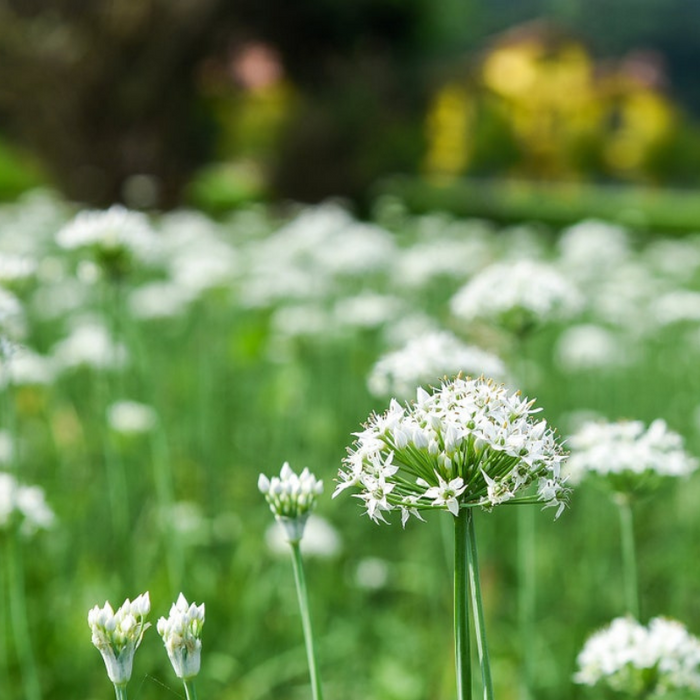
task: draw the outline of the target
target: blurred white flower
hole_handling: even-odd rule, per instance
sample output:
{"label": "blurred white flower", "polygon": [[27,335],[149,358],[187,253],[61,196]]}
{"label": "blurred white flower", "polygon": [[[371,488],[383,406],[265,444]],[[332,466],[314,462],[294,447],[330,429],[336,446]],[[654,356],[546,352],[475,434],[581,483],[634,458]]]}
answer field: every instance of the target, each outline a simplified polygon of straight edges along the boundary
{"label": "blurred white flower", "polygon": [[24,310],[20,301],[15,295],[4,288],[0,287],[0,334],[15,340],[21,339],[26,334],[26,322]]}
{"label": "blurred white flower", "polygon": [[[338,531],[324,518],[311,512],[306,522],[303,538],[300,543],[301,555],[323,558],[335,558],[342,549],[342,542]],[[271,552],[280,556],[289,555],[288,537],[284,526],[275,520],[267,529],[265,533],[265,540],[268,547]]]}
{"label": "blurred white flower", "polygon": [[470,376],[484,375],[498,379],[504,379],[506,374],[505,366],[498,357],[477,347],[465,344],[447,330],[423,335],[412,340],[400,349],[382,356],[374,365],[368,377],[368,388],[373,395],[387,397],[393,396],[403,400],[413,397],[419,385],[425,387],[435,383],[446,376],[455,376],[460,373]]}
{"label": "blurred white flower", "polygon": [[17,285],[22,283],[34,276],[38,267],[37,259],[28,255],[20,255],[0,252],[0,283],[5,287],[13,288]]}
{"label": "blurred white flower", "polygon": [[28,386],[47,385],[52,383],[55,377],[56,371],[52,358],[41,355],[25,347],[20,347],[5,364],[4,371],[0,377],[0,386],[6,386],[10,384],[17,386]]}
{"label": "blurred white flower", "polygon": [[56,240],[59,246],[68,250],[88,250],[104,270],[113,275],[120,276],[129,270],[133,262],[144,263],[152,263],[158,257],[158,240],[145,215],[127,209],[120,205],[115,205],[106,210],[83,210],[56,234]]}
{"label": "blurred white flower", "polygon": [[558,240],[561,265],[568,275],[572,275],[576,280],[591,280],[607,275],[610,271],[620,266],[630,258],[632,253],[628,232],[620,226],[597,220],[584,220],[562,231]]}
{"label": "blurred white flower", "polygon": [[0,528],[6,528],[13,523],[17,523],[21,533],[25,535],[31,535],[40,529],[48,529],[52,527],[55,521],[55,514],[46,502],[44,491],[38,486],[26,486],[19,483],[11,474],[0,472]]}
{"label": "blurred white flower", "polygon": [[383,588],[387,585],[389,578],[389,565],[386,560],[376,557],[367,557],[359,561],[356,568],[354,578],[355,582],[358,587],[371,590],[375,590]]}
{"label": "blurred white flower", "polygon": [[654,489],[662,477],[680,477],[689,475],[697,469],[699,461],[684,450],[682,436],[668,429],[664,420],[657,419],[646,428],[642,421],[594,422],[585,423],[566,443],[572,450],[565,470],[573,483],[579,483],[586,475],[593,474],[603,477],[615,492],[626,494]]}
{"label": "blurred white flower", "polygon": [[583,298],[577,289],[551,265],[530,260],[520,260],[512,263],[498,263],[490,266],[477,275],[454,295],[450,303],[452,312],[458,318],[467,322],[482,321],[495,324],[514,333],[520,333],[547,323],[568,320],[580,311],[583,305]]}
{"label": "blurred white flower", "polygon": [[170,281],[154,281],[143,285],[133,290],[130,295],[128,301],[129,307],[134,317],[145,320],[177,317],[182,315],[195,298],[194,292],[182,284]]}
{"label": "blurred white flower", "polygon": [[521,493],[536,483],[537,498],[547,505],[556,507],[558,516],[565,505],[568,493],[560,474],[560,464],[566,456],[545,420],[535,422],[531,416],[539,410],[528,401],[489,380],[458,378],[444,383],[431,394],[419,387],[415,402],[402,406],[393,398],[388,409],[383,415],[373,414],[359,433],[339,475],[339,484],[333,496],[350,487],[358,487],[368,516],[376,522],[385,521],[384,514],[399,509],[404,524],[411,515],[420,518],[421,511],[434,508],[448,510],[455,516],[462,506],[480,505],[488,509],[505,502],[532,502],[533,496]]}
{"label": "blurred white flower", "polygon": [[126,363],[127,357],[126,348],[120,344],[115,344],[105,326],[96,321],[89,320],[80,322],[71,332],[68,336],[54,345],[51,355],[58,369],[63,370],[83,366],[87,366],[97,369],[112,369],[121,367]]}
{"label": "blurred white flower", "polygon": [[107,418],[109,426],[116,432],[127,435],[146,433],[153,429],[157,423],[157,415],[154,409],[150,406],[139,402],[128,400],[120,400],[107,407]]}
{"label": "blurred white flower", "polygon": [[659,326],[663,327],[675,323],[700,321],[700,292],[679,289],[663,294],[650,302],[649,312]]}
{"label": "blurred white flower", "polygon": [[132,673],[134,655],[142,640],[144,634],[150,623],[145,622],[145,617],[150,611],[150,600],[148,592],[137,597],[132,603],[128,598],[115,614],[108,601],[101,609],[97,605],[88,612],[88,623],[92,633],[92,642],[100,652],[103,658],[109,678],[115,686],[127,685]]}
{"label": "blurred white flower", "polygon": [[619,337],[611,331],[601,326],[593,324],[581,324],[566,329],[558,338],[555,349],[555,357],[559,366],[566,372],[574,372],[583,370],[613,368],[627,364],[630,359],[630,352],[623,347]]}
{"label": "blurred white flower", "polygon": [[355,296],[342,298],[337,301],[332,313],[334,323],[340,327],[349,327],[367,329],[377,328],[397,319],[404,310],[404,305],[398,297],[380,294],[368,291]]}
{"label": "blurred white flower", "polygon": [[176,602],[172,605],[168,619],[161,616],[157,624],[157,630],[162,638],[172,665],[177,677],[185,681],[191,680],[199,673],[201,662],[201,651],[202,645],[201,638],[202,630],[205,619],[205,607],[203,603],[198,606],[194,603],[190,605],[181,592]]}
{"label": "blurred white flower", "polygon": [[639,698],[657,697],[678,690],[700,691],[700,640],[690,634],[680,622],[660,617],[653,618],[646,627],[630,617],[614,619],[608,627],[601,629],[589,638],[577,658],[578,669],[574,676],[574,682],[591,686],[601,686]]}

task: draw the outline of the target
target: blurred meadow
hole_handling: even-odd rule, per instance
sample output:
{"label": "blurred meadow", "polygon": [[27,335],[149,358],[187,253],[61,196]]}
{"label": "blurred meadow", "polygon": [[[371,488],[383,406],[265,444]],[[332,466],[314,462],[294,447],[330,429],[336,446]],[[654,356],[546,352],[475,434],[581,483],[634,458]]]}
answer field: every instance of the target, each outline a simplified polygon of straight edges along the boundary
{"label": "blurred meadow", "polygon": [[[355,497],[331,498],[346,451],[371,412],[383,413],[392,397],[411,401],[418,386],[437,386],[445,374],[491,374],[535,401],[565,443],[588,419],[663,421],[700,457],[700,96],[695,79],[697,9],[691,2],[612,3],[609,26],[599,24],[600,2],[480,3],[307,2],[294,13],[285,3],[147,2],[46,3],[0,2],[0,688],[9,700],[97,700],[113,693],[86,623],[89,608],[150,592],[153,627],[181,592],[207,607],[198,696],[220,700],[308,699],[309,679],[287,547],[258,488],[258,475],[308,467],[326,486],[302,542],[320,668],[328,700],[442,700],[455,697],[452,625],[452,533],[449,513],[427,513],[425,522],[374,524]],[[625,697],[573,683],[577,656],[589,635],[626,612],[617,509],[606,491],[584,480],[560,517],[535,505],[534,624],[526,645],[536,667],[529,694],[524,692],[517,507],[480,508],[475,516],[495,695],[501,700]],[[700,635],[698,570],[700,480],[693,475],[668,481],[634,505],[641,622],[667,615]],[[460,313],[453,299],[483,271],[525,262],[545,266],[565,280],[578,300],[568,313],[515,340],[494,322]],[[154,628],[136,654],[128,696],[140,700],[183,696]],[[106,221],[107,238],[90,240],[91,226]]]}

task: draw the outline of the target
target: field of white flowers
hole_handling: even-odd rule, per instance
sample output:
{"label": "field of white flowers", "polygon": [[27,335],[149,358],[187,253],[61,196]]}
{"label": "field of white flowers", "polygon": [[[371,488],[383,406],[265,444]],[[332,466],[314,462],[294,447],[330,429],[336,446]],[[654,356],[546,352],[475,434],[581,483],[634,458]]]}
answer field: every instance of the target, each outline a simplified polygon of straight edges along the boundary
{"label": "field of white flowers", "polygon": [[[506,228],[444,214],[412,215],[397,199],[379,198],[369,221],[362,221],[338,204],[243,209],[216,220],[194,210],[147,216],[115,207],[105,212],[84,211],[42,191],[0,207],[0,323],[2,334],[0,465],[0,684],[7,699],[94,700],[115,695],[88,626],[88,610],[109,600],[114,608],[149,591],[151,625],[135,655],[128,697],[144,700],[185,696],[155,628],[180,595],[207,607],[197,687],[199,700],[293,700],[312,697],[288,547],[258,487],[259,474],[275,475],[286,461],[298,473],[306,466],[325,484],[301,542],[320,674],[326,700],[445,700],[456,696],[452,603],[452,515],[463,491],[453,497],[426,482],[416,513],[368,487],[346,458],[367,418],[457,375],[491,377],[532,400],[571,456],[558,479],[532,483],[539,505],[515,506],[518,477],[494,486],[487,478],[474,512],[494,696],[500,700],[553,700],[613,697],[697,697],[700,684],[700,604],[698,573],[700,477],[693,475],[700,452],[700,235],[652,236],[591,219],[557,232],[530,223]],[[419,438],[393,432],[396,450]],[[591,634],[604,633],[581,653]]]}

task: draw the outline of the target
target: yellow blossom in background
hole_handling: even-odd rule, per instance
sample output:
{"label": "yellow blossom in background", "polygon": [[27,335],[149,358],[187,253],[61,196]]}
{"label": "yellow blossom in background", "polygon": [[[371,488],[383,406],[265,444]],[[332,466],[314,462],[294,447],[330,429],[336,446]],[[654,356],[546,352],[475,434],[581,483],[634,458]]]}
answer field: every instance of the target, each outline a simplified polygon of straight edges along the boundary
{"label": "yellow blossom in background", "polygon": [[438,90],[429,109],[426,119],[426,134],[428,146],[425,161],[425,171],[428,176],[443,179],[451,179],[464,172],[469,160],[469,124],[473,120],[472,101],[466,87],[456,83],[448,83]]}

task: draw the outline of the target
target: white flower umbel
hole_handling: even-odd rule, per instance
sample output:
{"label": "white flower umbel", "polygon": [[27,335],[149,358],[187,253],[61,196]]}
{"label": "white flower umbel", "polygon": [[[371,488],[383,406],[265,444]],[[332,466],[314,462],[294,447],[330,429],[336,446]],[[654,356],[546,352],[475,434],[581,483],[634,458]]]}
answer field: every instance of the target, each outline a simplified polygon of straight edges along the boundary
{"label": "white flower umbel", "polygon": [[574,682],[591,686],[604,687],[637,698],[655,697],[678,691],[700,692],[700,640],[690,634],[680,622],[660,617],[652,619],[646,628],[631,617],[622,617],[616,619],[607,627],[593,634],[587,641],[577,658],[578,669],[574,676]]}
{"label": "white flower umbel", "polygon": [[495,324],[516,335],[522,335],[533,328],[549,323],[568,320],[581,310],[583,302],[580,292],[551,265],[531,260],[519,260],[512,263],[497,263],[486,268],[460,289],[451,299],[451,310],[455,317],[467,322],[481,321]]}
{"label": "white flower umbel", "polygon": [[657,419],[647,429],[641,421],[597,422],[587,422],[568,440],[572,451],[566,470],[575,484],[585,477],[595,476],[599,483],[610,490],[619,513],[625,600],[627,612],[639,618],[639,598],[632,504],[635,497],[652,493],[664,482],[673,477],[687,476],[697,469],[699,461],[684,450],[682,437],[669,429],[663,420]]}
{"label": "white flower umbel", "polygon": [[566,467],[572,482],[577,483],[587,476],[594,475],[601,478],[616,493],[627,495],[652,491],[667,477],[686,477],[698,468],[698,460],[685,451],[682,437],[669,429],[664,420],[657,419],[647,427],[640,421],[597,422],[593,421],[584,424],[567,442],[572,451]]}
{"label": "white flower umbel", "polygon": [[202,630],[205,619],[205,608],[204,603],[198,606],[194,603],[189,604],[181,592],[176,602],[172,606],[168,618],[161,617],[157,624],[157,630],[162,638],[175,673],[184,682],[188,700],[194,700],[194,688],[191,680],[199,673],[201,661],[201,638]]}
{"label": "white flower umbel", "polygon": [[294,473],[286,461],[278,477],[269,478],[261,474],[258,483],[259,490],[263,493],[275,517],[283,526],[287,541],[290,545],[295,582],[301,617],[309,670],[313,700],[322,700],[322,686],[317,666],[306,584],[300,545],[306,523],[318,497],[322,493],[323,485],[306,467],[299,476]]}
{"label": "white flower umbel", "polygon": [[[503,386],[486,379],[458,378],[447,382],[431,393],[419,388],[415,403],[402,406],[393,399],[387,412],[381,415],[372,415],[344,461],[335,495],[349,487],[356,487],[370,517],[377,522],[385,521],[384,514],[397,510],[401,512],[404,524],[411,515],[420,517],[420,512],[427,509],[449,510],[456,515],[461,507],[482,506],[487,509],[505,502],[512,503],[542,501],[548,506],[557,507],[557,517],[565,506],[567,494],[559,469],[565,455],[552,430],[544,420],[537,421],[532,418],[539,410],[517,393],[512,394]],[[535,484],[538,493],[524,495],[527,487]]]}
{"label": "white flower umbel", "polygon": [[[384,515],[399,510],[404,526],[411,515],[422,519],[421,511],[434,509],[448,511],[454,516],[455,530],[454,589],[455,651],[458,700],[471,699],[470,628],[467,589],[471,594],[474,623],[485,700],[494,700],[488,656],[478,569],[476,540],[473,518],[473,507],[491,508],[502,503],[531,503],[539,501],[557,508],[557,517],[565,506],[567,495],[560,472],[564,452],[546,422],[533,420],[533,403],[489,380],[458,377],[430,393],[419,387],[415,403],[402,406],[393,398],[385,414],[371,416],[344,461],[335,495],[350,487],[358,487],[368,516],[376,522],[386,522]],[[530,493],[530,486],[536,486],[536,493]]]}
{"label": "white flower umbel", "polygon": [[80,213],[57,233],[56,240],[60,247],[71,250],[85,250],[90,251],[98,264],[112,277],[120,277],[129,271],[134,262],[150,262],[153,258],[156,250],[157,238],[145,215],[127,209],[118,204],[106,210],[87,210]]}
{"label": "white flower umbel", "polygon": [[258,488],[265,497],[275,517],[283,526],[289,542],[299,542],[302,538],[306,522],[317,501],[317,497],[323,492],[323,484],[306,467],[298,476],[291,468],[288,462],[284,462],[279,477],[269,478],[262,474],[259,475]]}
{"label": "white flower umbel", "polygon": [[147,592],[136,598],[133,602],[127,599],[115,613],[108,601],[101,609],[97,606],[90,610],[88,616],[88,623],[92,633],[92,642],[102,655],[109,679],[114,684],[118,700],[126,697],[125,687],[131,676],[135,651],[141,643],[144,633],[151,624],[144,621],[150,610],[150,602],[149,593]]}
{"label": "white flower umbel", "polygon": [[505,366],[498,357],[480,348],[466,344],[449,331],[438,331],[422,335],[411,340],[402,348],[381,357],[372,369],[368,378],[368,388],[373,395],[408,399],[414,395],[418,386],[428,386],[446,376],[453,376],[462,373],[474,376],[484,375],[502,379],[506,374]]}

